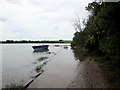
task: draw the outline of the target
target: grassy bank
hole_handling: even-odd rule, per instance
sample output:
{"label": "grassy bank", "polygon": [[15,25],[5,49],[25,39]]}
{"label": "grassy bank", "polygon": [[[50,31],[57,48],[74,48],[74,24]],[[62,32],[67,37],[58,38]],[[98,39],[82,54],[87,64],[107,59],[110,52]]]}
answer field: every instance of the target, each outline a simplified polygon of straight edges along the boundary
{"label": "grassy bank", "polygon": [[51,41],[47,40],[41,41],[37,41],[25,40],[17,41],[11,40],[7,40],[5,41],[0,41],[0,43],[5,44],[20,43],[71,43],[71,40],[61,40]]}

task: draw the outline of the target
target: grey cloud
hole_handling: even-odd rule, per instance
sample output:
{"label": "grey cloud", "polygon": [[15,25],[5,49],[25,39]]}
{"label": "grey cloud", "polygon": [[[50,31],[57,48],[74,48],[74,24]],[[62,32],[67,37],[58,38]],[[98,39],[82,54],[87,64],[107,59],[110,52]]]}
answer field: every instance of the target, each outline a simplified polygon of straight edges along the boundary
{"label": "grey cloud", "polygon": [[50,9],[47,10],[39,11],[35,14],[39,14],[48,13],[55,13],[57,11],[55,10],[48,10]]}
{"label": "grey cloud", "polygon": [[58,30],[59,30],[59,27],[56,27],[53,29]]}
{"label": "grey cloud", "polygon": [[[0,2],[1,10],[3,11],[0,15],[0,22],[4,22],[6,23],[2,23],[3,28],[2,30],[3,34],[5,33],[4,37],[3,35],[3,40],[8,39],[12,37],[14,39],[20,39],[18,38],[22,37],[22,39],[28,38],[35,39],[60,39],[58,38],[67,39],[71,39],[74,32],[74,30],[72,26],[69,21],[70,19],[74,17],[74,13],[79,11],[83,14],[81,14],[81,18],[83,18],[83,16],[87,16],[87,13],[83,9],[87,3],[69,2],[61,3],[62,2],[57,3],[49,2],[36,2],[37,6],[36,6],[30,2],[33,0],[6,0],[5,2],[1,3]],[[17,6],[20,2],[22,5],[21,7]],[[5,34],[8,33],[9,31],[9,34]]]}
{"label": "grey cloud", "polygon": [[5,18],[1,18],[0,16],[0,20],[1,22],[5,22],[9,19]]}
{"label": "grey cloud", "polygon": [[21,4],[20,0],[7,0],[5,1],[12,4],[16,4],[21,6]]}

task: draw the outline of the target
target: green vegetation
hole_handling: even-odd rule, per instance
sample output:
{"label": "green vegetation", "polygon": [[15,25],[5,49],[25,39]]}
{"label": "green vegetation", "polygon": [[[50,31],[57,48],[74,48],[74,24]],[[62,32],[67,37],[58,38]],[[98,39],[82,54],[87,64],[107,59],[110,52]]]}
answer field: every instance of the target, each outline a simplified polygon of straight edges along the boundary
{"label": "green vegetation", "polygon": [[[81,48],[86,49],[88,53],[94,52],[97,56],[101,56],[101,58],[97,58],[96,61],[100,62],[102,64],[100,64],[105,72],[108,79],[108,81],[110,85],[110,87],[119,87],[120,89],[120,31],[119,33],[120,27],[120,2],[91,2],[93,3],[89,3],[89,5],[85,9],[92,13],[91,14],[88,19],[84,24],[85,26],[83,30],[79,29],[81,27],[76,27],[78,28],[79,32],[78,30],[74,35],[73,41],[71,44],[71,45],[73,49],[77,46],[78,46]],[[78,22],[74,22],[77,24],[73,24],[79,26],[79,24]],[[81,49],[77,50],[80,51],[80,50]]]}
{"label": "green vegetation", "polygon": [[82,48],[78,46],[75,46],[73,50],[74,54],[76,60],[80,60],[81,61],[85,60],[86,56],[88,56],[88,54],[86,50],[87,49]]}
{"label": "green vegetation", "polygon": [[11,43],[71,43],[71,41],[69,40],[64,40],[52,41],[45,40],[43,41],[35,41],[27,40],[29,41],[25,40],[17,41],[9,40],[5,40],[7,41],[0,41],[0,43],[4,44]]}

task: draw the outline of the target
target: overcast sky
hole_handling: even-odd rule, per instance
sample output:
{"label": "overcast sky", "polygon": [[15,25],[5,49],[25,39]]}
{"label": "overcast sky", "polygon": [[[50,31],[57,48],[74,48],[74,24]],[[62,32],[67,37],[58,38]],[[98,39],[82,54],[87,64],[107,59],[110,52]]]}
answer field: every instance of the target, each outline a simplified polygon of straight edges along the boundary
{"label": "overcast sky", "polygon": [[0,40],[4,40],[11,39],[18,40],[22,39],[29,40],[57,40],[61,39],[68,40],[72,40],[73,36],[73,35],[75,32],[71,22],[75,17],[77,13],[79,14],[81,21],[88,16],[88,12],[84,10],[86,9],[85,8],[88,4],[88,3],[92,1],[92,0],[51,0],[0,0],[0,37],[1,35]]}

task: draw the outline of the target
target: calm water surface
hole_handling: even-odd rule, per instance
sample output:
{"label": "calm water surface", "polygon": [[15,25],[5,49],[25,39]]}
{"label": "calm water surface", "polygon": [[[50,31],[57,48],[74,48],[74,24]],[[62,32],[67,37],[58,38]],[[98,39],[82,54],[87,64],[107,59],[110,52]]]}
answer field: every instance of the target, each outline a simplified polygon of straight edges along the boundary
{"label": "calm water surface", "polygon": [[[41,68],[38,68],[44,70],[44,71],[40,76],[35,79],[33,83],[31,83],[29,87],[32,88],[52,88],[67,87],[67,86],[70,82],[71,79],[74,78],[74,73],[78,63],[79,62],[75,60],[74,55],[69,44],[49,44],[49,48],[47,51],[41,52],[34,52],[31,46],[34,44],[5,44],[3,45],[2,46],[2,86],[4,87],[7,85],[13,84],[20,85],[24,85],[32,79],[35,75],[39,73],[39,70],[35,69],[39,67]],[[40,60],[38,59],[42,57],[48,57],[44,60]],[[41,66],[43,67],[40,67]]]}

